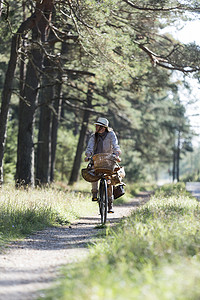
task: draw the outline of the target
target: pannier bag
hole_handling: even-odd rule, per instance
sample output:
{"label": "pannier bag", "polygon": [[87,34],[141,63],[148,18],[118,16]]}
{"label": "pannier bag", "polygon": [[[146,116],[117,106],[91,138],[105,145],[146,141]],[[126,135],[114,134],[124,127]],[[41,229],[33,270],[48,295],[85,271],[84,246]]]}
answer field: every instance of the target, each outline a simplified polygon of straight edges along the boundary
{"label": "pannier bag", "polygon": [[124,195],[125,194],[124,185],[125,184],[119,184],[121,185],[113,186],[113,191],[114,199],[116,199]]}
{"label": "pannier bag", "polygon": [[113,173],[111,179],[112,185],[116,185],[122,183],[122,179],[126,176],[125,175],[124,167],[120,167],[117,171]]}

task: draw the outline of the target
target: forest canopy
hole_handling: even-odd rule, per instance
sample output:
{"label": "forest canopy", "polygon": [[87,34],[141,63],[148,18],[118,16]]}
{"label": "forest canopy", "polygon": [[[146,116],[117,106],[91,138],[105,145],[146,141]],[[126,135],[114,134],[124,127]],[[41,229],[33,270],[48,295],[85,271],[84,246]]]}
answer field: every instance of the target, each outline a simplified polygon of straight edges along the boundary
{"label": "forest canopy", "polygon": [[[122,150],[122,160],[126,170],[128,180],[142,180],[148,172],[156,178],[157,170],[159,165],[172,163],[173,179],[179,180],[179,162],[181,155],[188,151],[192,151],[191,141],[193,133],[183,105],[180,100],[178,89],[187,87],[183,78],[190,74],[199,80],[200,48],[194,43],[184,44],[176,40],[169,34],[162,34],[162,29],[173,24],[178,20],[185,22],[193,16],[198,17],[200,9],[200,1],[167,1],[147,0],[143,1],[117,0],[69,0],[65,1],[55,0],[34,0],[11,1],[0,0],[0,47],[1,51],[0,72],[1,107],[0,116],[0,174],[1,182],[12,175],[18,185],[48,184],[56,180],[69,180],[70,185],[78,180],[84,151],[87,141],[94,128],[93,124],[99,115],[108,118],[118,137]],[[180,73],[180,78],[172,76],[176,70]]]}

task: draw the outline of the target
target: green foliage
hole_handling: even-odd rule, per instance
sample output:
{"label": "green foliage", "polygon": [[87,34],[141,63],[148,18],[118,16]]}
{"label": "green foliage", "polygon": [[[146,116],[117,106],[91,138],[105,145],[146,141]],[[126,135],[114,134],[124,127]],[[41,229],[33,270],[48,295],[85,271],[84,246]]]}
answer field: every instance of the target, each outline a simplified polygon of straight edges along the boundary
{"label": "green foliage", "polygon": [[185,196],[190,194],[186,191],[185,184],[184,182],[179,182],[175,184],[166,184],[162,186],[158,189],[156,190],[155,195],[161,197],[181,196]]}
{"label": "green foliage", "polygon": [[172,55],[172,60],[176,63],[181,64],[186,66],[188,63],[188,61],[190,61],[190,65],[195,68],[196,64],[196,61],[200,61],[200,47],[194,43],[189,43],[191,44],[183,45],[179,45],[179,51],[175,52],[173,56]]}
{"label": "green foliage", "polygon": [[78,136],[74,136],[73,132],[68,130],[69,131],[67,131],[63,129],[65,128],[61,127],[58,132],[58,139],[57,148],[56,159],[55,176],[55,180],[60,180],[64,181],[68,179],[70,175],[75,155],[78,140]]}
{"label": "green foliage", "polygon": [[193,173],[191,171],[189,175],[183,175],[181,178],[182,181],[185,182],[193,182],[191,181],[195,182],[199,182],[200,180],[199,173]]}
{"label": "green foliage", "polygon": [[185,154],[182,158],[181,162],[180,162],[181,180],[185,182],[190,181],[199,181],[200,179],[200,173],[199,175],[200,169],[200,159],[199,161],[200,153],[200,149],[199,147],[195,147],[193,152],[189,152]]}
{"label": "green foliage", "polygon": [[[174,22],[174,18],[181,17],[185,10],[163,10],[161,9],[179,5],[179,1],[170,2],[153,0],[137,1],[134,6],[125,1],[111,0],[101,1],[91,0],[86,1],[55,1],[55,8],[56,14],[52,18],[52,24],[59,29],[54,31],[63,40],[64,31],[67,36],[67,52],[61,55],[60,68],[64,71],[62,75],[63,81],[62,91],[63,99],[66,103],[64,117],[66,121],[66,127],[61,127],[59,131],[55,176],[56,180],[68,180],[77,146],[78,136],[73,136],[79,132],[83,111],[86,105],[87,89],[91,76],[75,73],[89,71],[96,75],[91,78],[94,83],[91,124],[98,114],[109,118],[111,124],[119,135],[122,152],[123,163],[126,169],[127,179],[133,181],[146,180],[149,171],[154,163],[163,162],[168,163],[171,159],[177,130],[181,128],[182,134],[181,138],[188,142],[190,133],[184,129],[189,126],[182,105],[177,105],[177,100],[173,97],[177,91],[180,82],[174,82],[171,76],[171,71],[164,69],[152,67],[152,62],[146,52],[142,50],[141,45],[147,47],[162,59],[169,58],[172,63],[185,67],[188,63],[193,67],[199,63],[199,48],[195,45],[181,45],[169,37],[159,35],[159,28]],[[16,31],[23,22],[23,13],[28,17],[33,10],[35,3],[26,1],[24,13],[22,2],[9,1],[9,5],[4,6],[0,29],[2,60],[0,70],[3,79],[5,73],[11,37],[11,33]],[[5,171],[6,176],[13,177],[14,172],[13,159],[6,148]],[[55,44],[55,52],[50,55],[52,66],[58,65],[61,51],[61,41]],[[31,30],[26,32],[27,48],[19,48],[25,55],[25,65],[27,61],[28,50],[31,44]],[[17,66],[15,84],[16,91],[18,88],[19,66]],[[8,134],[7,143],[8,147],[13,144],[12,137]],[[44,53],[50,51],[43,43]],[[186,1],[188,6],[194,8],[192,3]],[[4,81],[0,81],[1,89]]]}
{"label": "green foliage", "polygon": [[200,211],[200,207],[197,202],[185,196],[175,197],[167,198],[152,197],[150,202],[134,211],[130,218],[126,219],[117,230],[113,231],[106,230],[108,235],[105,241],[97,242],[96,246],[92,248],[88,259],[78,264],[66,267],[60,279],[60,284],[57,283],[55,289],[51,289],[44,299],[99,299],[147,299],[198,299],[200,294],[199,284],[200,282],[200,274],[199,269],[200,265],[199,252],[200,230],[199,232]]}
{"label": "green foliage", "polygon": [[122,160],[121,165],[124,166],[126,174],[125,180],[129,181],[130,182],[140,181],[144,180],[146,176],[145,172],[146,170],[145,165],[142,161],[140,156],[139,156],[137,152],[133,153],[133,148],[131,143],[126,141],[121,141],[120,145],[122,152]]}
{"label": "green foliage", "polygon": [[140,193],[147,192],[152,192],[156,190],[157,186],[158,185],[146,182],[142,182],[142,181],[140,182],[127,184],[125,188],[126,193],[125,196],[127,193],[129,194],[133,197],[130,198],[132,198],[136,196],[140,196]]}

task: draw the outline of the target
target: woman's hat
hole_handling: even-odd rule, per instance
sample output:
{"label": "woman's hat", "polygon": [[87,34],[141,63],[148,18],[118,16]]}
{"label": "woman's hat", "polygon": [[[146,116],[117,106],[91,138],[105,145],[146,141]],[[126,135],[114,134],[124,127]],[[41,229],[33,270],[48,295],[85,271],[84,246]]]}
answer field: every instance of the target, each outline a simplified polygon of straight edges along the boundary
{"label": "woman's hat", "polygon": [[109,121],[105,118],[99,117],[95,123],[93,124],[98,125],[99,125],[107,128],[109,124]]}

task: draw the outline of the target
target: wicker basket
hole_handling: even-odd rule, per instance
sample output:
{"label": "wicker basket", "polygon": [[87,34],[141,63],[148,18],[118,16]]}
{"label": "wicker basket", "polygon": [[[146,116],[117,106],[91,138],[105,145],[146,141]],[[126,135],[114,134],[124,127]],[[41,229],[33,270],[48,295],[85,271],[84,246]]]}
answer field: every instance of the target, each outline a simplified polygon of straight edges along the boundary
{"label": "wicker basket", "polygon": [[98,181],[101,177],[101,174],[97,175],[94,170],[93,168],[93,170],[86,168],[85,168],[81,170],[82,176],[86,181],[90,182],[94,182]]}
{"label": "wicker basket", "polygon": [[102,173],[111,174],[113,173],[116,166],[116,160],[112,154],[106,153],[101,153],[93,156],[93,160],[94,164],[95,173]]}

